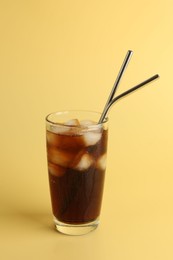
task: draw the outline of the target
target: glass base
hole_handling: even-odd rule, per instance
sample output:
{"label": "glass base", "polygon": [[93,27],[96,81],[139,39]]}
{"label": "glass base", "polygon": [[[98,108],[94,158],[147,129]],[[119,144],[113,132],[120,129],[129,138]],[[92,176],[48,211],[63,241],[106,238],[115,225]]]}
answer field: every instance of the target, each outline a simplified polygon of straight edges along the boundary
{"label": "glass base", "polygon": [[61,233],[68,235],[73,235],[75,236],[80,235],[84,235],[96,229],[99,223],[99,220],[97,219],[94,221],[83,224],[69,224],[61,222],[54,217],[54,221],[57,232],[58,230]]}

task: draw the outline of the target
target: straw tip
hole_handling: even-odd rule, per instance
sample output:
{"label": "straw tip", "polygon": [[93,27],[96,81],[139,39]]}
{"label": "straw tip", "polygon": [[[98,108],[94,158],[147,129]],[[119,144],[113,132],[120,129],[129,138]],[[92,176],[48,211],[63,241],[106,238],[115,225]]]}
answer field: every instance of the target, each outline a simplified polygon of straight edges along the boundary
{"label": "straw tip", "polygon": [[132,54],[134,52],[132,50],[128,50],[128,52]]}
{"label": "straw tip", "polygon": [[157,74],[154,76],[156,80],[156,78],[160,78],[160,76],[161,75]]}

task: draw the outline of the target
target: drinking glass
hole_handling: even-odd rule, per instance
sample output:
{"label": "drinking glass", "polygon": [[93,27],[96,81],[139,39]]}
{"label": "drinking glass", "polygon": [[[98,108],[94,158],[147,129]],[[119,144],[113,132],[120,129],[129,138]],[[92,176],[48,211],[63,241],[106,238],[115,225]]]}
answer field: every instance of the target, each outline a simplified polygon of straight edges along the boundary
{"label": "drinking glass", "polygon": [[100,113],[91,111],[85,111],[71,110],[52,113],[46,117],[46,128],[47,150],[48,171],[50,191],[53,216],[55,227],[59,232],[70,235],[83,235],[93,230],[98,226],[99,222],[102,200],[106,166],[106,159],[108,132],[108,118],[105,119],[103,123],[99,124],[98,122],[101,115]]}

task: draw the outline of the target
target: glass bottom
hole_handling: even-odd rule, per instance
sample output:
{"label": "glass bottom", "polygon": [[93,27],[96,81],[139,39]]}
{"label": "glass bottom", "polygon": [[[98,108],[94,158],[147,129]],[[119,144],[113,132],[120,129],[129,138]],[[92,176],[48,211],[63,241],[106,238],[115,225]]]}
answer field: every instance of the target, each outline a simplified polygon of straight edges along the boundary
{"label": "glass bottom", "polygon": [[99,223],[99,220],[97,219],[94,221],[83,224],[69,224],[61,222],[54,217],[54,221],[57,232],[58,230],[61,233],[68,235],[78,236],[79,235],[84,235],[96,229]]}

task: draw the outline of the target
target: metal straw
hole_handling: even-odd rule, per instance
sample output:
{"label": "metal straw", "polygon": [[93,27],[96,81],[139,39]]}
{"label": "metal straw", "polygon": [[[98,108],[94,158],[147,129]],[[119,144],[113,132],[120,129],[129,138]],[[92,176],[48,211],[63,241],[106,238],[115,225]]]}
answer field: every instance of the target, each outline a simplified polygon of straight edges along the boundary
{"label": "metal straw", "polygon": [[108,111],[110,108],[116,101],[132,92],[145,85],[158,78],[159,78],[159,75],[157,74],[153,76],[139,84],[128,90],[124,92],[118,96],[111,100],[105,108],[100,118],[99,123],[102,123],[103,122],[105,117],[108,112]]}
{"label": "metal straw", "polygon": [[126,68],[127,68],[127,66],[133,53],[133,51],[129,50],[128,51],[121,67],[117,77],[115,81],[111,92],[105,105],[103,112],[102,111],[103,119],[101,115],[101,117],[99,121],[99,122],[101,121],[102,122],[104,118],[105,111],[107,108],[107,107],[112,100],[119,84],[122,77]]}

